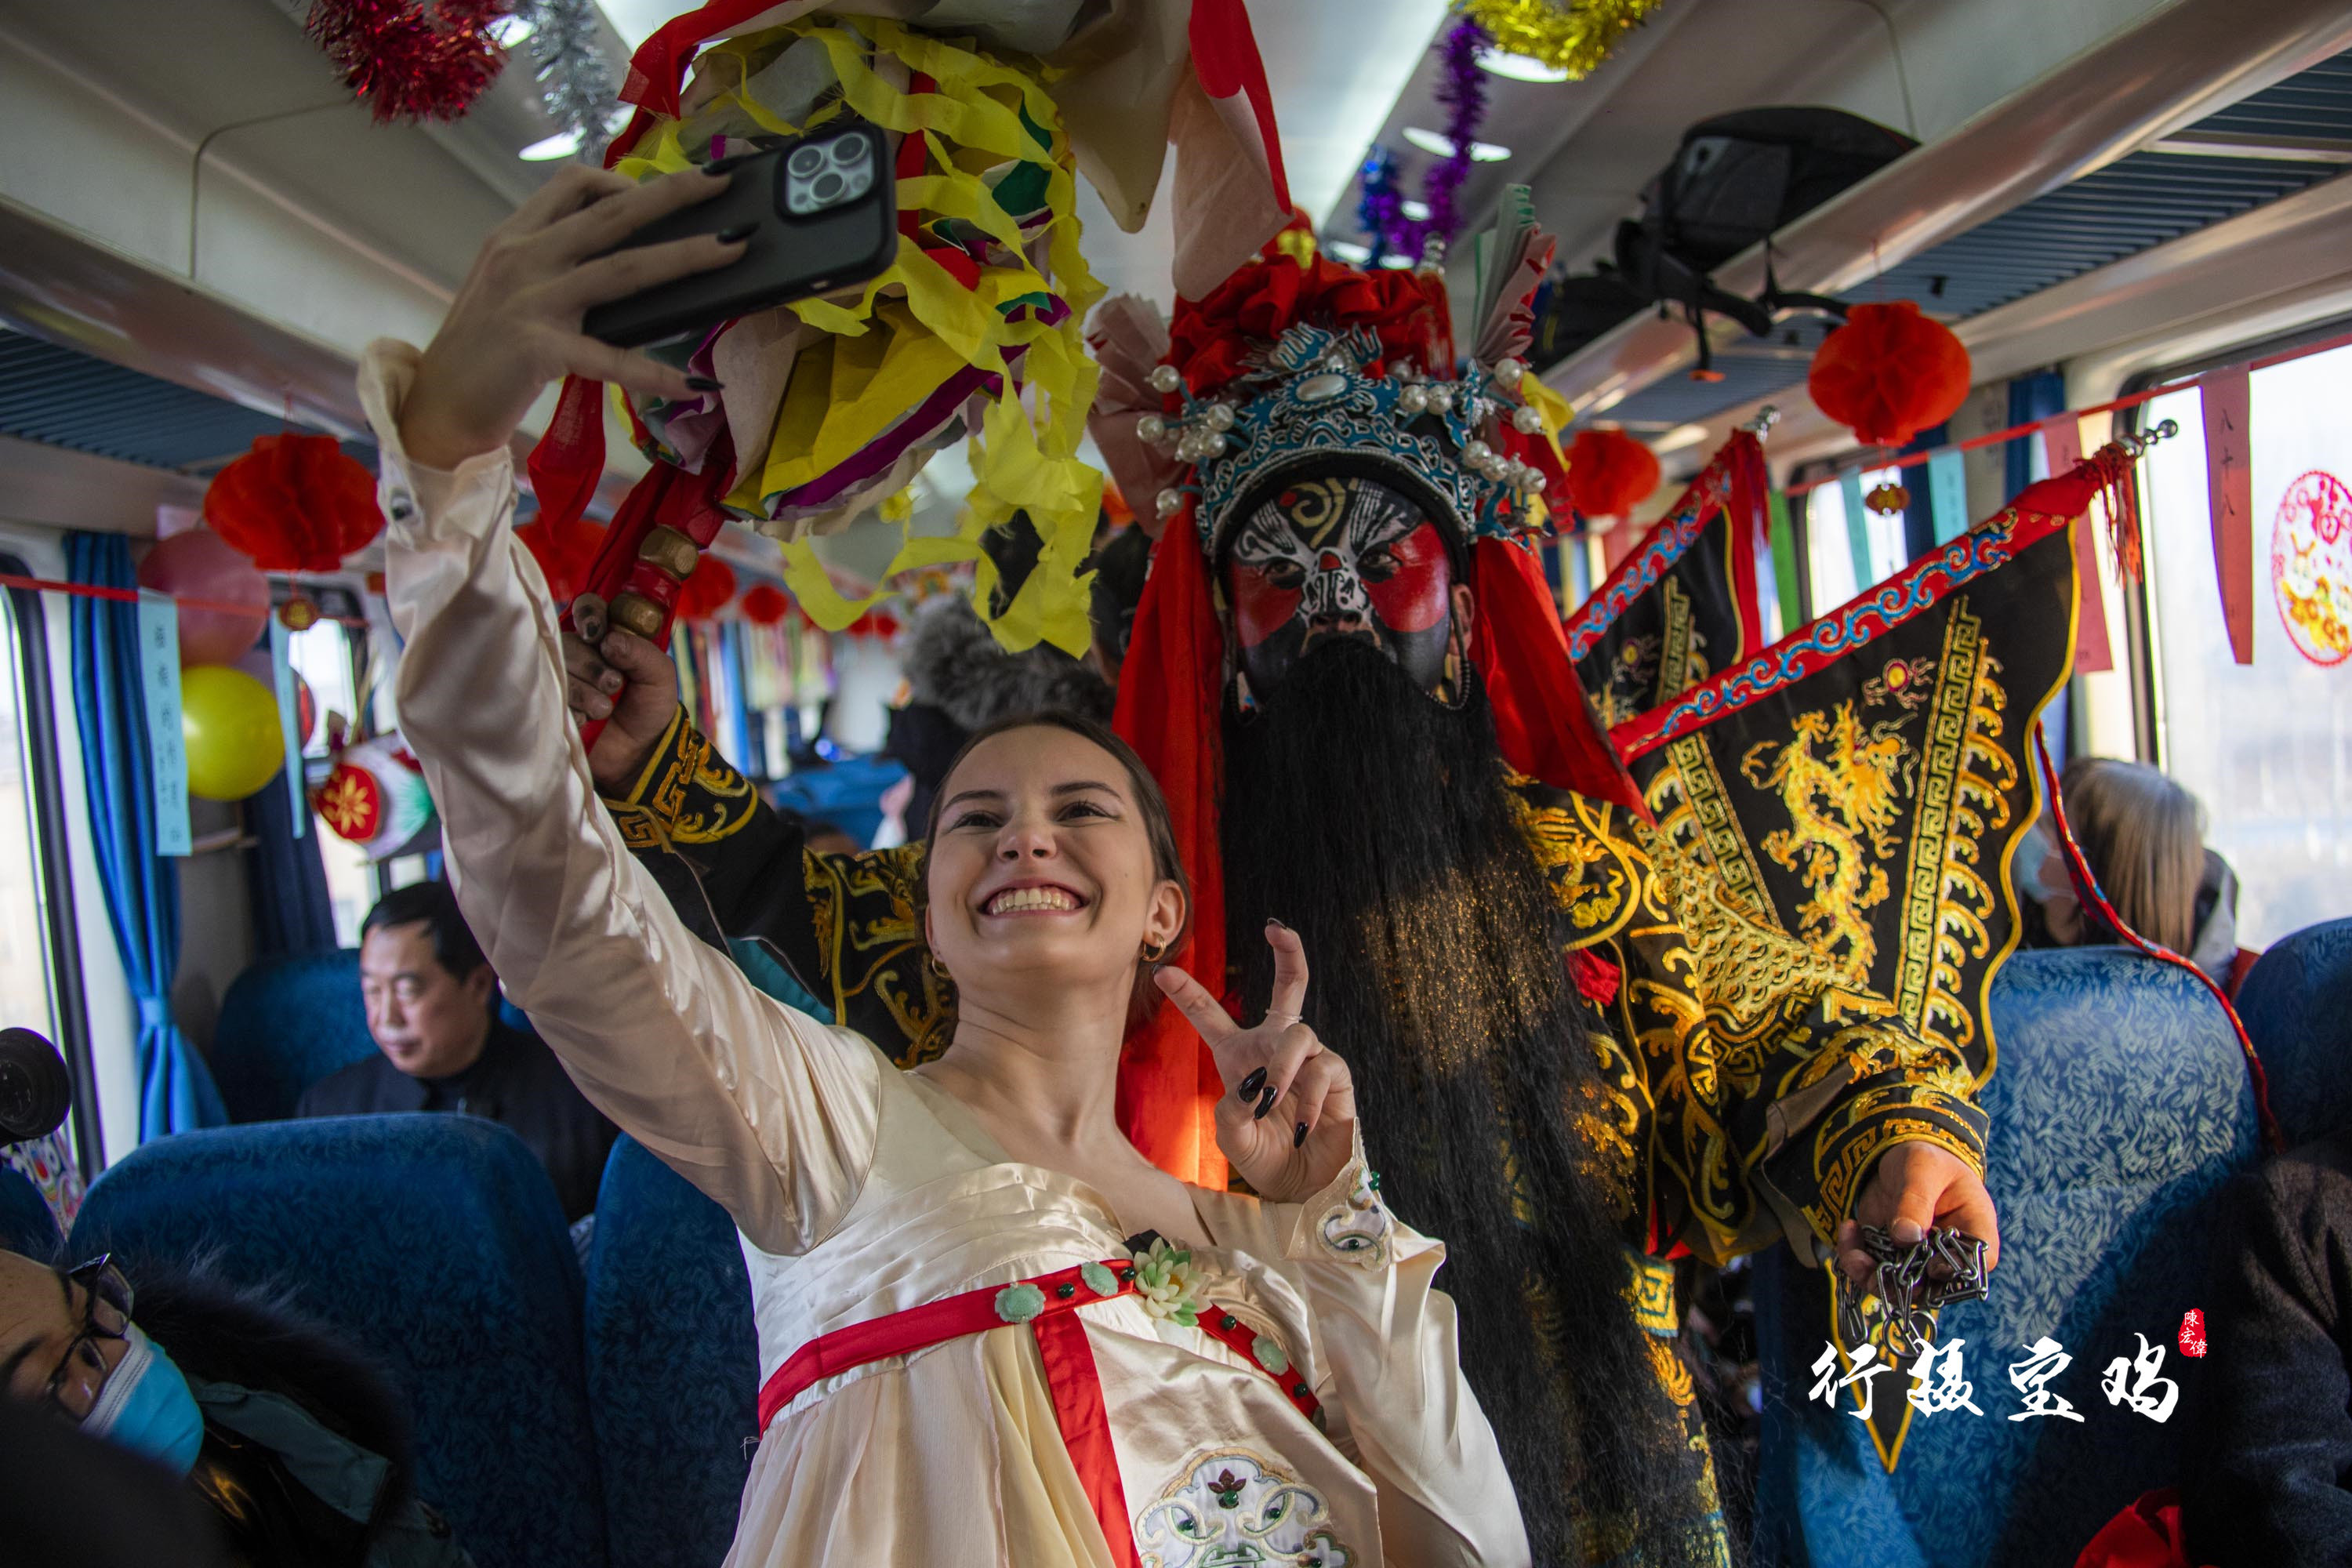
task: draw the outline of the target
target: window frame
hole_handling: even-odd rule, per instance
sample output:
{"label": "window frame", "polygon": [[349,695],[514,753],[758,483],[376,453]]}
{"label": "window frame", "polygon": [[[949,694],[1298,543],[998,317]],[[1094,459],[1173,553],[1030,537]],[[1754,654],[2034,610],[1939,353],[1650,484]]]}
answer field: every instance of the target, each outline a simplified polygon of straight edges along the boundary
{"label": "window frame", "polygon": [[[16,642],[24,722],[23,751],[34,806],[33,815],[47,919],[50,971],[58,1047],[65,1058],[74,1092],[70,1118],[77,1164],[85,1182],[94,1181],[103,1169],[103,1143],[72,882],[71,839],[65,808],[46,613],[39,591],[12,586],[6,589]],[[35,575],[26,563],[14,552],[0,550],[0,572],[27,577]]]}

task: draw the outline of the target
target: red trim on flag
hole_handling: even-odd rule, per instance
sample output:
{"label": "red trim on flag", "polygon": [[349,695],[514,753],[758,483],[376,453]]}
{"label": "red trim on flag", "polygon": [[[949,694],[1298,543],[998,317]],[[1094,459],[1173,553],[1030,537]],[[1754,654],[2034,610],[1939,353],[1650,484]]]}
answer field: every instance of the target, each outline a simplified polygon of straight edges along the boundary
{"label": "red trim on flag", "polygon": [[2220,1005],[2236,1037],[2247,1067],[2263,1146],[2267,1152],[2277,1152],[2284,1147],[2281,1131],[2272,1114],[2267,1093],[2267,1075],[2240,1016],[2221,986],[2187,958],[2145,938],[2126,924],[2104,895],[2065,817],[2058,777],[2040,721],[2034,726],[2035,744],[2048,807],[2077,899],[2115,930],[2123,942],[2144,955],[2183,969],[2197,979]]}

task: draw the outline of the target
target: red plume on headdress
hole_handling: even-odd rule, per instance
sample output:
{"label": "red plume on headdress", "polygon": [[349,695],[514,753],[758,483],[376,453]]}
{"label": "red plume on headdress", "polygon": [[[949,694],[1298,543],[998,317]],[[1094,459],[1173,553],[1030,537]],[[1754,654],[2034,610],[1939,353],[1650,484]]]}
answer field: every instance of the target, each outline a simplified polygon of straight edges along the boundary
{"label": "red plume on headdress", "polygon": [[1285,255],[1246,265],[1197,304],[1180,299],[1171,332],[1168,362],[1177,366],[1196,396],[1225,385],[1244,369],[1250,351],[1272,342],[1295,325],[1307,321],[1341,330],[1362,325],[1379,333],[1383,365],[1404,359],[1430,374],[1451,374],[1434,355],[1443,327],[1425,292],[1409,271],[1366,272],[1318,256],[1304,265]]}

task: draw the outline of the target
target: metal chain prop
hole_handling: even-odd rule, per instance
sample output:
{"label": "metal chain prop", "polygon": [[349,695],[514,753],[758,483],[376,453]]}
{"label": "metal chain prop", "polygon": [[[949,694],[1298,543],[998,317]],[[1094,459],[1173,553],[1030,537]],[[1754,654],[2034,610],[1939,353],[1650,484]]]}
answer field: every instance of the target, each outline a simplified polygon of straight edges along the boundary
{"label": "metal chain prop", "polygon": [[[1886,1231],[1864,1225],[1859,1228],[1862,1244],[1875,1261],[1867,1283],[1857,1287],[1838,1271],[1838,1306],[1841,1332],[1846,1345],[1857,1347],[1873,1340],[1883,1327],[1885,1346],[1890,1358],[1899,1361],[1914,1358],[1934,1336],[1934,1314],[1944,1307],[1962,1301],[1985,1299],[1990,1292],[1984,1265],[1985,1241],[1952,1227],[1933,1227],[1918,1244],[1896,1245]],[[1934,1271],[1939,1263],[1945,1271],[1939,1278]]]}

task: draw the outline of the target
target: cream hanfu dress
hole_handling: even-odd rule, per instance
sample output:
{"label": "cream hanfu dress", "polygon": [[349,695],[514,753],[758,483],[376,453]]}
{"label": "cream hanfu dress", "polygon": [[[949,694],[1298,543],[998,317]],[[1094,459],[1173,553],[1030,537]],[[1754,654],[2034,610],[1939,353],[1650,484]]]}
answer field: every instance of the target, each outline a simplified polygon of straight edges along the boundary
{"label": "cream hanfu dress", "polygon": [[1202,1247],[1138,1265],[1105,1201],[1067,1175],[1007,1160],[961,1106],[855,1035],[782,1006],[687,930],[621,841],[595,791],[564,700],[557,616],[531,558],[511,534],[514,465],[503,450],[440,474],[407,463],[394,419],[417,359],[407,345],[379,342],[362,364],[362,389],[382,447],[389,593],[405,648],[397,685],[399,719],[441,812],[449,871],[466,916],[503,982],[594,1105],[730,1212],[750,1271],[768,1422],[747,1482],[730,1564],[929,1568],[1215,1568],[1527,1563],[1529,1549],[1491,1429],[1459,1372],[1453,1304],[1432,1286],[1444,1249],[1391,1217],[1360,1154],[1313,1201],[1287,1205],[1192,1188]]}

